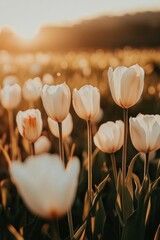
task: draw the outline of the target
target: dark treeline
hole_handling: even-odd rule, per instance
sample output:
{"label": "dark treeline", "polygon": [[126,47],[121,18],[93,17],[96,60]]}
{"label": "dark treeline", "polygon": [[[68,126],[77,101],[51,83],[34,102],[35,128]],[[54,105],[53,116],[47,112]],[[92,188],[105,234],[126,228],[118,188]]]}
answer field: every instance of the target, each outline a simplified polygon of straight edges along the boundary
{"label": "dark treeline", "polygon": [[38,34],[33,41],[27,43],[20,40],[11,30],[5,29],[0,32],[0,49],[5,49],[9,51],[19,52],[24,51],[59,51],[89,49],[95,49],[99,48],[108,49],[121,48],[127,46],[141,48],[160,47],[160,12],[145,12],[143,13],[138,13],[133,15],[115,16],[112,17],[104,16],[89,20],[86,20],[72,26],[64,27],[47,26],[42,28],[41,29]]}

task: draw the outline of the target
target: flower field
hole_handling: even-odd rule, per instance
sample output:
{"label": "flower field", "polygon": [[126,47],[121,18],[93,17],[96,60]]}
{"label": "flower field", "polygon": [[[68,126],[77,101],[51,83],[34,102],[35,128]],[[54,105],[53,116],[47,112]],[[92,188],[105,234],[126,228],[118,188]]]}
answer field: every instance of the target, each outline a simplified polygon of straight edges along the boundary
{"label": "flower field", "polygon": [[0,51],[0,100],[0,218],[0,240],[6,240],[58,240],[62,239],[89,240],[111,239],[116,240],[160,240],[160,187],[159,183],[160,167],[159,157],[160,135],[160,49],[132,49],[127,47],[113,51],[105,51],[101,49],[94,52],[85,51],[61,53],[53,52],[47,52],[12,54],[5,51]]}

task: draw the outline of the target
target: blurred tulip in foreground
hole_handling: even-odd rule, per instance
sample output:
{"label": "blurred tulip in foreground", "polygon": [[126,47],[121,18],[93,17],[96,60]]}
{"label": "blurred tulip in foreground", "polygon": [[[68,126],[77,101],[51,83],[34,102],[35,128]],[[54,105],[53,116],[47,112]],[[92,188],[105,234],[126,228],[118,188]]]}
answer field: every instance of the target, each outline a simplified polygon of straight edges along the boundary
{"label": "blurred tulip in foreground", "polygon": [[160,115],[148,115],[138,114],[136,118],[130,118],[130,134],[132,142],[135,148],[140,152],[147,153],[153,151],[155,151],[160,148]]}
{"label": "blurred tulip in foreground", "polygon": [[97,88],[90,85],[85,85],[78,90],[76,89],[73,90],[73,106],[75,111],[79,117],[85,120],[92,120],[96,115],[99,111],[100,107],[100,93],[98,89]]}
{"label": "blurred tulip in foreground", "polygon": [[35,214],[44,218],[60,217],[66,213],[73,203],[76,193],[80,168],[80,166],[78,158],[74,157],[70,161],[65,169],[58,155],[42,154],[44,155],[34,156],[27,158],[25,162],[13,161],[10,166],[10,172],[11,178],[13,182],[16,186],[18,191],[28,208]]}
{"label": "blurred tulip in foreground", "polygon": [[40,137],[42,130],[42,123],[41,112],[37,109],[29,109],[25,111],[20,111],[18,112],[16,117],[17,125],[19,131],[22,136],[26,138],[29,142],[33,143]]}
{"label": "blurred tulip in foreground", "polygon": [[58,122],[62,122],[67,116],[69,112],[71,100],[71,95],[70,90],[67,84],[66,83],[62,83],[64,84],[50,86],[46,85],[43,87],[41,95],[44,108],[48,116],[54,120]]}
{"label": "blurred tulip in foreground", "polygon": [[105,123],[100,126],[98,131],[95,135],[94,138],[94,142],[97,147],[102,151],[108,153],[113,153],[117,151],[121,148],[123,144],[124,132],[124,123],[120,120],[119,120],[115,122],[116,123],[110,121]]}
{"label": "blurred tulip in foreground", "polygon": [[44,136],[40,136],[37,140],[34,145],[35,150],[35,154],[40,154],[49,152],[49,151],[51,147],[51,142],[48,137]]}
{"label": "blurred tulip in foreground", "polygon": [[1,103],[4,108],[8,110],[12,110],[16,108],[17,108],[21,101],[21,87],[16,83],[12,85],[5,85],[1,90]]}
{"label": "blurred tulip in foreground", "polygon": [[41,90],[42,88],[42,82],[40,78],[37,77],[33,79],[30,79],[24,82],[22,89],[23,96],[26,101],[35,101],[39,99]]}
{"label": "blurred tulip in foreground", "polygon": [[[73,128],[73,122],[71,114],[69,113],[67,117],[62,121],[62,135],[63,139],[67,138],[71,133]],[[59,130],[57,122],[53,120],[49,117],[48,118],[48,122],[49,128],[53,135],[57,137],[58,139],[59,137]]]}
{"label": "blurred tulip in foreground", "polygon": [[137,64],[128,68],[122,66],[118,67],[114,70],[110,67],[108,71],[109,85],[112,96],[116,104],[123,108],[127,109],[131,107],[137,103],[141,96],[144,86],[144,69]]}

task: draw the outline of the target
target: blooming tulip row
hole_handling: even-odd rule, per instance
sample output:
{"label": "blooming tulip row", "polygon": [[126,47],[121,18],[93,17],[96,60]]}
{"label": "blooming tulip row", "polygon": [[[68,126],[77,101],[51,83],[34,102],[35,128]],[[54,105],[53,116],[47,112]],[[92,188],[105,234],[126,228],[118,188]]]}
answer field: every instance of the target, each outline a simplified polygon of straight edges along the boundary
{"label": "blooming tulip row", "polygon": [[[25,162],[13,161],[10,164],[10,173],[12,181],[16,186],[18,191],[28,208],[36,215],[45,218],[59,217],[67,213],[69,221],[70,237],[72,240],[74,233],[72,219],[70,210],[74,201],[78,184],[78,178],[80,170],[79,160],[75,157],[69,156],[67,165],[64,158],[64,140],[71,134],[73,127],[73,122],[72,117],[69,112],[71,103],[71,91],[66,83],[58,85],[46,85],[42,86],[38,78],[35,87],[36,94],[30,94],[31,79],[23,85],[24,96],[26,100],[29,94],[34,102],[41,95],[43,106],[48,116],[48,126],[53,135],[59,138],[59,156],[44,154],[37,156],[32,156],[26,159]],[[100,150],[111,155],[111,162],[114,178],[115,190],[119,180],[122,179],[122,187],[120,199],[120,203],[122,214],[123,229],[127,220],[126,215],[127,209],[125,205],[125,190],[127,182],[127,168],[126,164],[127,156],[127,146],[128,124],[129,126],[130,136],[134,147],[138,152],[142,152],[146,154],[146,160],[144,174],[144,180],[148,173],[149,164],[148,159],[148,153],[160,149],[160,115],[148,115],[138,114],[136,118],[131,116],[128,123],[128,109],[137,103],[141,97],[144,85],[144,71],[138,64],[130,67],[119,67],[114,70],[109,68],[108,73],[109,85],[112,97],[116,104],[122,108],[124,112],[124,121],[118,120],[115,122],[109,121],[101,125],[93,138],[95,146]],[[88,154],[88,183],[87,198],[89,210],[88,211],[88,223],[91,228],[91,222],[90,211],[95,203],[94,198],[92,178],[92,164],[93,160],[92,149],[92,131],[91,124],[97,117],[100,112],[100,93],[97,87],[86,85],[78,89],[73,89],[72,100],[74,110],[79,117],[87,122]],[[29,109],[17,113],[16,119],[18,130],[22,137],[29,141],[32,147],[32,155],[50,150],[50,142],[40,142],[43,127],[43,123],[41,113],[38,109]],[[4,86],[1,92],[1,100],[2,106],[10,112],[20,104],[21,88],[16,82],[15,84]],[[118,151],[123,145],[122,158],[122,166],[120,171],[118,171],[114,153]],[[42,146],[46,144],[46,148],[38,150],[38,144]],[[13,125],[9,124],[11,129],[13,135]],[[86,238],[91,239],[86,232]],[[16,102],[11,100],[16,97]]]}

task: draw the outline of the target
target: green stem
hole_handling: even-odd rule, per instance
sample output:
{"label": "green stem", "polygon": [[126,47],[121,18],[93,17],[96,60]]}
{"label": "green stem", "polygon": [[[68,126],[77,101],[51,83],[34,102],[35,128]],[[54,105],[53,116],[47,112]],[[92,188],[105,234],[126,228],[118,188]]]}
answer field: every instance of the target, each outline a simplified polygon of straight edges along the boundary
{"label": "green stem", "polygon": [[124,126],[124,140],[122,154],[122,208],[123,216],[123,220],[125,223],[127,219],[126,218],[126,214],[125,210],[126,212],[125,199],[125,187],[126,171],[127,154],[127,144],[128,128],[128,109],[123,108],[125,109],[123,109]]}
{"label": "green stem", "polygon": [[13,111],[12,110],[8,110],[8,118],[9,124],[10,138],[10,148],[11,158],[13,161],[14,156],[13,152],[15,151],[13,151],[14,147],[14,131],[13,116]]}
{"label": "green stem", "polygon": [[58,122],[59,136],[59,151],[60,157],[65,167],[64,154],[64,148],[63,144],[62,129],[62,122]]}
{"label": "green stem", "polygon": [[125,184],[126,172],[126,168],[127,152],[127,144],[128,128],[128,109],[123,108],[125,109],[123,109],[124,125],[124,141],[122,155],[122,169],[123,183],[123,187]]}
{"label": "green stem", "polygon": [[112,153],[110,154],[112,167],[113,173],[115,183],[115,187],[117,183],[117,173],[116,162],[114,153]]}
{"label": "green stem", "polygon": [[67,215],[69,228],[70,238],[72,240],[74,235],[73,221],[72,217],[72,213],[71,208],[69,211],[68,209]]}
{"label": "green stem", "polygon": [[[62,122],[58,122],[59,134],[59,149],[60,157],[65,167],[64,153],[64,149],[62,130]],[[74,230],[73,226],[72,213],[70,208],[67,213],[68,221],[70,235],[70,239],[72,240],[74,235]]]}
{"label": "green stem", "polygon": [[146,153],[146,159],[144,163],[144,179],[146,175],[147,176],[149,173],[149,153]]}
{"label": "green stem", "polygon": [[160,158],[158,161],[156,173],[156,180],[159,176],[160,170]]}
{"label": "green stem", "polygon": [[87,122],[87,128],[88,144],[88,193],[90,206],[91,208],[92,202],[92,139],[91,126],[91,122],[89,119]]}

